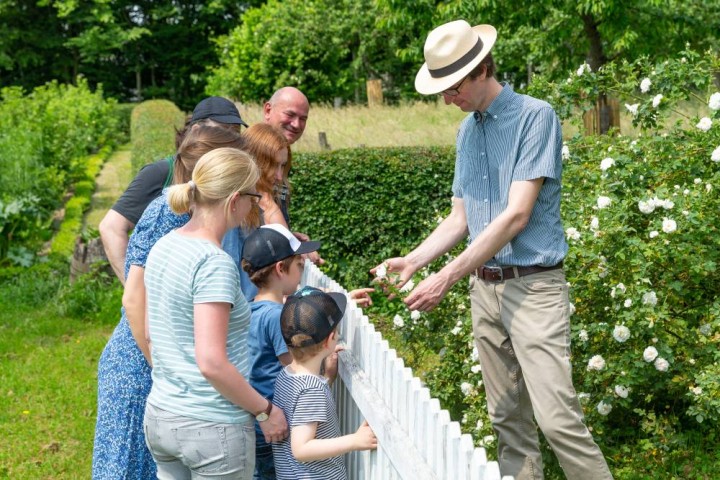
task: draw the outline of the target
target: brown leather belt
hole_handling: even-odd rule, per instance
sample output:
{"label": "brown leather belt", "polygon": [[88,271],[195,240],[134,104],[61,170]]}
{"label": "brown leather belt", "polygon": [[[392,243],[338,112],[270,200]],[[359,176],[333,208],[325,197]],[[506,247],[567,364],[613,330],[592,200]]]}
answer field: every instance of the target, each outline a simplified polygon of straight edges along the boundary
{"label": "brown leather belt", "polygon": [[[488,282],[499,283],[505,280],[521,277],[533,274],[563,268],[563,263],[562,261],[554,266],[547,267],[541,266],[529,266],[525,267],[521,266],[516,267],[508,266],[504,267],[494,266],[481,266],[473,272],[473,275]],[[515,275],[515,271],[517,271],[517,275]]]}

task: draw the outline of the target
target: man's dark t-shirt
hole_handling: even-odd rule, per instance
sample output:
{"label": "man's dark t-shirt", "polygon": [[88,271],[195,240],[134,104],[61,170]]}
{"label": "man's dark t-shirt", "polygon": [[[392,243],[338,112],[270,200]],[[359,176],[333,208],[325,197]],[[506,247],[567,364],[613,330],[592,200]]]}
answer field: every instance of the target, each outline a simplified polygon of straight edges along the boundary
{"label": "man's dark t-shirt", "polygon": [[122,195],[112,207],[112,209],[119,213],[133,224],[137,224],[145,209],[151,201],[158,197],[162,191],[164,187],[170,185],[171,181],[170,175],[173,156],[171,156],[147,165],[142,168]]}

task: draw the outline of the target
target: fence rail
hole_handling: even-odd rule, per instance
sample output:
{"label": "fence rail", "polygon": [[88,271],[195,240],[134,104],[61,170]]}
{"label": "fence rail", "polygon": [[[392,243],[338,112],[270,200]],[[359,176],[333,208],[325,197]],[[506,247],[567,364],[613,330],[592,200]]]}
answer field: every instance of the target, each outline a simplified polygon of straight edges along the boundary
{"label": "fence rail", "polygon": [[[345,318],[340,324],[340,335],[347,349],[340,353],[339,374],[333,386],[343,434],[354,432],[366,418],[378,438],[379,448],[373,452],[355,452],[345,457],[350,479],[393,480],[397,479],[420,480],[444,479],[463,480],[501,480],[497,462],[488,462],[484,448],[475,447],[470,435],[462,433],[458,423],[450,420],[449,413],[441,408],[438,400],[431,397],[429,391],[396,354],[354,302],[349,302]],[[307,260],[302,284],[347,293],[344,288]]]}

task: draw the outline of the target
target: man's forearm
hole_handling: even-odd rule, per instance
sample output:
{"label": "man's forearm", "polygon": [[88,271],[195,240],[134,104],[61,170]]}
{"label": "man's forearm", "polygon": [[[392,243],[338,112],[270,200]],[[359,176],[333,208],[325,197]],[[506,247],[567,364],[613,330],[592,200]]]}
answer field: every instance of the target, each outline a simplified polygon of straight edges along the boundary
{"label": "man's forearm", "polygon": [[125,279],[124,268],[128,243],[128,235],[134,225],[122,215],[110,209],[99,225],[100,234],[106,256],[121,284],[125,285]]}

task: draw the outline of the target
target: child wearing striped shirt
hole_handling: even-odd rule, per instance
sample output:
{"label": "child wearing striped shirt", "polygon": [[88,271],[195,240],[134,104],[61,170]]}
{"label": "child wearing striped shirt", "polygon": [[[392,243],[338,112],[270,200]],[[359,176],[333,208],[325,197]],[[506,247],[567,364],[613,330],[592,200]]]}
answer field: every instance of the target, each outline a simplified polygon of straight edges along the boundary
{"label": "child wearing striped shirt", "polygon": [[272,445],[277,479],[346,479],[347,475],[342,455],[355,450],[371,450],[377,448],[377,439],[368,424],[364,422],[355,433],[341,436],[335,405],[327,379],[321,376],[321,367],[325,359],[335,352],[338,339],[336,328],[343,316],[347,300],[342,293],[326,293],[311,287],[305,287],[288,297],[281,313],[281,328],[283,337],[292,356],[292,363],[279,372],[275,386],[274,401],[285,413],[290,431],[290,437]]}

